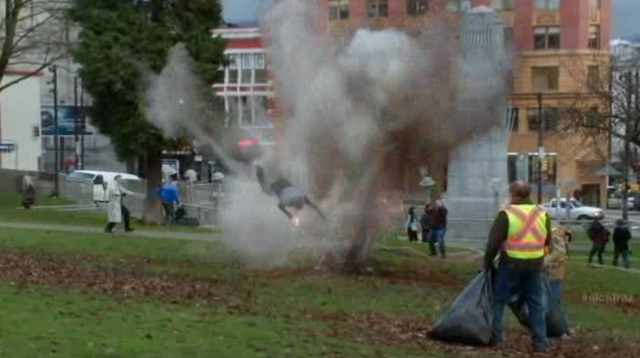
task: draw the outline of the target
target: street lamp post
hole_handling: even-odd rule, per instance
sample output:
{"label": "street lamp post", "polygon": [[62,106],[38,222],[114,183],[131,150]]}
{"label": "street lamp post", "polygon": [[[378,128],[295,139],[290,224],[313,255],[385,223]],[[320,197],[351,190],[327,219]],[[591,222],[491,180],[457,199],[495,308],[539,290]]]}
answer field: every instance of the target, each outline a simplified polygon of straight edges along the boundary
{"label": "street lamp post", "polygon": [[84,105],[84,88],[82,85],[80,88],[80,109],[82,110],[81,123],[82,130],[82,134],[80,138],[81,143],[80,144],[80,161],[81,169],[84,170],[85,164],[85,144],[86,122],[86,115]]}
{"label": "street lamp post", "polygon": [[58,197],[59,193],[59,158],[58,154],[59,150],[58,144],[59,140],[58,131],[58,99],[57,76],[57,65],[52,65],[50,69],[53,75],[53,80],[49,83],[53,85],[53,87],[49,92],[53,94],[54,110],[54,157],[55,155],[54,164],[54,190],[52,194],[53,197]]}
{"label": "street lamp post", "polygon": [[79,118],[78,95],[78,77],[74,77],[74,137],[75,141],[74,145],[75,157],[74,167],[76,170],[79,169]]}
{"label": "street lamp post", "polygon": [[538,108],[538,161],[537,165],[538,173],[538,186],[537,194],[538,204],[542,204],[542,163],[544,151],[543,144],[543,133],[545,122],[543,116],[542,98],[542,94],[540,92],[537,94]]}

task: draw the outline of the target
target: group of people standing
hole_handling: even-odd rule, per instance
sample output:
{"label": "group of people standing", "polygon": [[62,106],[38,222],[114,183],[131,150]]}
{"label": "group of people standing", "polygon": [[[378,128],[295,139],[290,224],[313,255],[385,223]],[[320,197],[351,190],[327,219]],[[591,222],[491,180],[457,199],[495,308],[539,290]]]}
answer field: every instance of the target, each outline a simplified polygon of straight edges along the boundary
{"label": "group of people standing", "polygon": [[592,248],[589,254],[588,263],[591,264],[596,255],[600,265],[604,265],[603,255],[606,248],[611,236],[614,246],[613,266],[618,266],[621,257],[624,268],[630,268],[630,259],[629,261],[630,249],[629,242],[632,236],[630,231],[624,220],[618,219],[612,235],[599,220],[594,220],[587,231],[587,235],[592,242]]}
{"label": "group of people standing", "polygon": [[437,256],[436,245],[437,244],[442,258],[446,258],[446,252],[444,240],[447,228],[447,223],[448,211],[442,200],[437,200],[432,204],[426,204],[423,215],[418,219],[414,206],[409,208],[405,223],[405,229],[408,235],[410,242],[419,242],[418,234],[421,230],[422,242],[429,244],[431,256]]}

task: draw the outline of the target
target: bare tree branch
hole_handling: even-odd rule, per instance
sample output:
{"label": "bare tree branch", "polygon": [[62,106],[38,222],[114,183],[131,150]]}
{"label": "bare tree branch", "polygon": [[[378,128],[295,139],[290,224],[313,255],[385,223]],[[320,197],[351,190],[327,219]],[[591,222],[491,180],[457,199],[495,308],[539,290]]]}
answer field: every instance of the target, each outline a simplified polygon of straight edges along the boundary
{"label": "bare tree branch", "polygon": [[578,83],[584,90],[577,93],[573,101],[562,108],[563,119],[561,129],[566,135],[574,135],[579,132],[587,137],[612,137],[628,141],[636,145],[640,145],[640,116],[639,109],[635,102],[640,85],[631,73],[639,71],[640,67],[633,68],[621,63],[619,59],[595,52],[590,61],[576,60],[562,64],[572,79]]}
{"label": "bare tree branch", "polygon": [[13,68],[20,69],[24,74],[0,86],[0,92],[15,84],[19,83],[29,77],[36,75],[55,62],[69,56],[68,30],[66,20],[66,10],[70,7],[70,2],[66,0],[4,0],[0,6],[4,6],[3,17],[0,22],[3,28],[3,37],[0,37],[0,81],[2,81],[8,70]]}

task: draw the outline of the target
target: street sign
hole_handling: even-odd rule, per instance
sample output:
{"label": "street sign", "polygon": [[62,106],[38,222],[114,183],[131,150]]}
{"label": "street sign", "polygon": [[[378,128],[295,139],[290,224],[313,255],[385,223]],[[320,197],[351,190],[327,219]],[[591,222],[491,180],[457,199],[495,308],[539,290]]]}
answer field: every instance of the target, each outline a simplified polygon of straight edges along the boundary
{"label": "street sign", "polygon": [[10,153],[15,151],[15,144],[11,143],[3,143],[1,144],[0,145],[0,153]]}

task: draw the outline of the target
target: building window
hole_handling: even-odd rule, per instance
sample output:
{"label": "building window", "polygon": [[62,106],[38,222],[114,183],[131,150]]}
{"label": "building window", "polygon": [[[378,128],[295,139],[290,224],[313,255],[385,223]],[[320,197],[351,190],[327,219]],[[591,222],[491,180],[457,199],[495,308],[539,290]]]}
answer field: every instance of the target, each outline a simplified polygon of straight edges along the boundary
{"label": "building window", "polygon": [[515,7],[515,0],[492,0],[491,4],[492,8],[496,10],[513,11]]}
{"label": "building window", "polygon": [[504,43],[506,47],[509,47],[513,46],[514,42],[514,28],[512,27],[504,27],[503,32]]}
{"label": "building window", "polygon": [[471,0],[448,0],[447,4],[447,8],[449,12],[465,12],[471,9]]}
{"label": "building window", "polygon": [[602,119],[603,118],[600,113],[599,110],[598,106],[593,106],[587,111],[586,115],[585,122],[587,128],[598,129],[602,128],[601,127]]}
{"label": "building window", "polygon": [[[559,117],[557,109],[553,108],[546,108],[542,110],[543,124],[543,131],[553,131],[557,130],[558,122]],[[540,125],[541,121],[539,119],[538,108],[533,108],[528,110],[528,127],[530,131],[537,131],[540,129]]]}
{"label": "building window", "polygon": [[429,0],[408,0],[407,3],[407,13],[414,16],[419,15],[423,15],[427,13],[428,12],[429,4]]}
{"label": "building window", "polygon": [[508,109],[507,110],[507,127],[513,132],[517,132],[519,129],[519,108],[510,108]]}
{"label": "building window", "polygon": [[231,55],[230,57],[229,55],[228,77],[226,83],[231,84],[237,84],[239,79],[239,74],[238,57],[235,55]]}
{"label": "building window", "polygon": [[597,11],[601,9],[601,0],[589,0],[590,8],[593,11]]}
{"label": "building window", "polygon": [[345,20],[349,18],[350,0],[331,0],[329,3],[329,14],[330,20]]}
{"label": "building window", "polygon": [[387,0],[368,0],[369,12],[369,18],[383,17],[387,17],[388,13],[388,5]]}
{"label": "building window", "polygon": [[600,75],[599,66],[595,65],[590,65],[592,66],[588,66],[587,77],[587,83],[588,89],[592,92],[596,92],[599,90],[600,82]]}
{"label": "building window", "polygon": [[589,48],[594,49],[599,49],[600,47],[600,27],[595,25],[589,27]]}
{"label": "building window", "polygon": [[546,91],[557,91],[559,88],[559,67],[555,66],[549,66],[547,67],[532,67],[532,87],[535,92]]}
{"label": "building window", "polygon": [[502,0],[502,9],[506,11],[513,11],[515,8],[515,1],[517,0]]}
{"label": "building window", "polygon": [[562,0],[536,0],[536,9],[539,10],[548,10],[555,11],[560,9],[560,1]]}
{"label": "building window", "polygon": [[266,67],[266,54],[256,54],[254,62],[255,72],[255,84],[266,84],[268,81],[268,75]]}
{"label": "building window", "polygon": [[534,29],[534,46],[536,50],[547,49],[560,49],[560,27],[538,27]]}
{"label": "building window", "polygon": [[241,83],[245,84],[249,84],[253,82],[253,55],[249,54],[242,54],[241,57]]}
{"label": "building window", "polygon": [[542,175],[541,178],[543,184],[552,185],[556,184],[557,166],[557,155],[548,155],[540,162],[539,158],[537,154],[530,154],[528,161],[528,166],[529,180],[527,181],[538,183],[540,178],[539,173],[538,166],[539,162]]}

